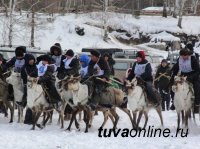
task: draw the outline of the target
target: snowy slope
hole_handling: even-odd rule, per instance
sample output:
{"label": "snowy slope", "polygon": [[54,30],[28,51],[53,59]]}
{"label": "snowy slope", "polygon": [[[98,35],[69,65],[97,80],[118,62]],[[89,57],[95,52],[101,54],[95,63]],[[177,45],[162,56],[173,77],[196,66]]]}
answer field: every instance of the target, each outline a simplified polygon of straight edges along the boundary
{"label": "snowy slope", "polygon": [[[101,112],[99,115],[95,116],[94,123],[92,127],[86,135],[83,131],[85,126],[82,120],[81,125],[81,130],[80,132],[76,130],[74,124],[71,132],[66,131],[62,130],[56,125],[57,119],[57,114],[54,118],[53,125],[48,125],[45,129],[41,130],[37,129],[34,131],[30,130],[31,126],[17,123],[9,124],[7,123],[8,119],[4,118],[1,114],[0,121],[0,149],[38,149],[79,149],[77,148],[86,149],[106,149],[104,148],[113,149],[131,149],[135,148],[140,149],[147,149],[151,148],[156,149],[176,149],[180,148],[185,149],[199,149],[200,143],[199,139],[200,137],[200,127],[199,120],[197,117],[197,125],[191,120],[189,124],[190,131],[187,138],[181,138],[180,136],[176,138],[171,136],[167,138],[161,137],[150,138],[144,137],[124,138],[120,136],[116,138],[112,136],[113,137],[107,138],[98,138],[98,128],[101,124],[103,119]],[[163,116],[164,120],[165,128],[168,128],[173,132],[170,134],[175,135],[176,123],[176,113],[173,111],[167,111],[163,112]],[[118,124],[118,128],[131,128],[130,122],[127,116],[122,112],[118,110],[118,114],[120,115],[120,119]],[[157,114],[153,109],[149,114],[149,126],[154,126],[154,128],[160,128],[160,122]],[[110,121],[106,124],[106,128],[111,128],[112,126]],[[65,122],[65,129],[68,125],[68,122]],[[144,121],[142,119],[141,127]]]}
{"label": "snowy slope", "polygon": [[[77,15],[73,14],[66,14],[65,16],[55,15],[52,23],[46,20],[49,19],[49,15],[39,14],[37,17],[37,24],[40,25],[36,27],[35,40],[35,47],[41,47],[42,50],[47,50],[56,42],[60,42],[64,50],[70,48],[80,52],[82,48],[90,47],[99,48],[130,48],[132,47],[115,41],[112,39],[107,42],[103,41],[103,34],[104,32],[102,28],[103,24],[102,15],[101,13],[90,13],[88,14],[81,14]],[[151,34],[155,34],[159,32],[165,31],[177,33],[198,34],[200,34],[200,17],[183,17],[183,28],[181,29],[177,27],[177,19],[171,17],[165,18],[160,17],[162,16],[141,16],[139,20],[135,18],[131,15],[109,13],[107,16],[107,25],[116,30],[118,29],[125,30],[133,37],[138,38],[138,33],[141,32],[148,35]],[[13,44],[16,45],[22,44],[23,45],[30,45],[30,27],[27,26],[30,24],[30,18],[28,19],[23,16],[16,16],[19,22],[14,23],[14,33]],[[3,40],[0,40],[0,44],[8,44],[7,39],[6,33],[7,27],[7,20],[1,15],[0,22],[0,38]],[[85,27],[85,36],[80,36],[75,33],[75,26]],[[116,32],[109,35],[111,38]],[[24,19],[18,19],[22,17]]]}

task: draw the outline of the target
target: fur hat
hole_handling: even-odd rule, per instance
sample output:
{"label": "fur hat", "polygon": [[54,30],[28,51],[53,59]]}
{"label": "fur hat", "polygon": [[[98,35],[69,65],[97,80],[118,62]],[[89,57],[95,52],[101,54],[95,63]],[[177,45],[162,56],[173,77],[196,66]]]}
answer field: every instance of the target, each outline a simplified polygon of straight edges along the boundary
{"label": "fur hat", "polygon": [[24,46],[20,46],[16,48],[15,51],[15,55],[18,57],[24,56],[24,53],[26,53],[26,47]]}
{"label": "fur hat", "polygon": [[167,63],[169,62],[165,59],[162,59],[161,63]]}
{"label": "fur hat", "polygon": [[73,50],[69,49],[69,51],[68,49],[65,55],[68,56],[73,57],[74,55],[74,54]]}
{"label": "fur hat", "polygon": [[100,53],[96,50],[93,50],[89,53],[91,53],[91,55],[98,57],[100,57]]}
{"label": "fur hat", "polygon": [[55,43],[50,49],[51,56],[52,55],[54,55],[54,50],[58,50],[59,55],[63,54],[62,53],[62,49],[60,43]]}
{"label": "fur hat", "polygon": [[48,61],[49,63],[53,60],[52,59],[49,55],[42,55],[41,57],[41,61]]}
{"label": "fur hat", "polygon": [[143,59],[141,60],[145,60],[145,55],[144,51],[138,51],[136,55],[136,57],[139,57]]}

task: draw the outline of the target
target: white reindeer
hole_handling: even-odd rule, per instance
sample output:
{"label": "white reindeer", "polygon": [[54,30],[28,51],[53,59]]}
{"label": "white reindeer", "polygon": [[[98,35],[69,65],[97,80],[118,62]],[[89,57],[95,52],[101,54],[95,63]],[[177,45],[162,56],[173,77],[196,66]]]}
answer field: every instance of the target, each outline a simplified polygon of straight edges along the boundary
{"label": "white reindeer", "polygon": [[[14,98],[15,102],[20,102],[22,101],[23,93],[23,83],[21,78],[21,74],[16,72],[12,72],[10,76],[6,79],[7,83],[11,84],[13,86],[14,94]],[[18,109],[18,123],[22,123],[23,121],[23,107],[16,104]]]}
{"label": "white reindeer", "polygon": [[40,84],[37,84],[37,80],[36,83],[34,80],[36,79],[29,77],[28,80],[29,80],[27,84],[27,106],[32,109],[33,113],[33,125],[32,129],[34,130],[38,120],[42,112],[46,113],[47,114],[47,118],[43,121],[43,126],[41,128],[46,124],[49,119],[53,110],[54,108],[59,114],[59,116],[61,120],[61,128],[64,128],[64,114],[65,102],[63,101],[60,109],[55,109],[55,107],[48,103],[45,96],[45,92]]}
{"label": "white reindeer", "polygon": [[66,129],[69,130],[70,130],[72,124],[75,119],[75,124],[77,129],[79,129],[79,125],[76,120],[76,114],[81,111],[83,110],[84,112],[84,120],[86,124],[86,127],[85,132],[88,132],[89,122],[90,113],[88,108],[85,106],[88,101],[88,86],[86,85],[81,84],[79,81],[80,81],[80,77],[76,77],[70,76],[72,77],[66,77],[66,78],[62,80],[62,90],[63,88],[62,94],[62,98],[66,99],[70,99],[69,98],[71,95],[73,100],[74,105],[70,104],[71,108],[72,106],[73,111],[71,120],[68,128]]}
{"label": "white reindeer", "polygon": [[[186,129],[188,126],[188,119],[191,111],[192,105],[192,98],[191,100],[193,93],[193,89],[190,83],[186,80],[187,78],[188,77],[175,76],[174,81],[175,81],[175,85],[172,86],[172,90],[173,90],[175,94],[174,97],[174,105],[176,109],[178,119],[177,120],[177,128],[180,128],[180,113],[182,113],[182,121],[185,125]],[[185,112],[185,117],[184,115]]]}
{"label": "white reindeer", "polygon": [[[148,120],[148,112],[150,108],[153,108],[152,104],[148,104],[146,94],[141,86],[137,85],[137,80],[135,77],[131,82],[127,81],[127,86],[126,86],[128,89],[128,105],[133,114],[133,121],[132,123],[136,123],[136,125],[137,128],[139,125],[140,120],[143,113],[144,113],[145,119],[144,129],[146,127]],[[155,108],[159,116],[161,121],[161,125],[163,126],[163,120],[161,110],[161,106],[159,106]],[[137,120],[137,124],[136,121],[136,119],[137,113],[139,110],[139,115]]]}

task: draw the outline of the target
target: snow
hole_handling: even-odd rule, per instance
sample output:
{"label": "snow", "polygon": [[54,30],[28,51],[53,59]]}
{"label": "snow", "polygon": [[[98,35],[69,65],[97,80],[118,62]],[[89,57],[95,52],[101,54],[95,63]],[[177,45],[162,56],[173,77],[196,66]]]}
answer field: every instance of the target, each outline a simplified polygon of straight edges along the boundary
{"label": "snow", "polygon": [[[46,21],[50,18],[48,15],[40,14],[37,15],[37,24],[35,36],[35,47],[41,47],[42,50],[48,50],[55,42],[60,42],[63,49],[72,49],[75,51],[80,52],[82,48],[131,48],[131,45],[122,44],[118,42],[113,42],[112,37],[120,36],[125,39],[130,39],[124,35],[126,34],[120,34],[115,31],[108,35],[112,38],[106,42],[103,39],[103,34],[104,32],[102,28],[103,26],[102,13],[94,12],[95,13],[81,14],[76,15],[74,14],[67,14],[63,16],[56,14],[55,15],[52,22]],[[137,19],[131,15],[125,14],[118,14],[108,13],[107,18],[107,25],[115,30],[119,29],[124,30],[130,34],[131,38],[138,38],[140,33],[148,35],[156,34],[162,32],[181,33],[185,33],[189,35],[195,35],[200,34],[200,17],[196,16],[184,16],[183,19],[182,30],[177,25],[178,20],[170,16],[166,18],[159,16],[140,16],[140,19]],[[30,45],[30,27],[27,26],[30,24],[30,19],[24,18],[26,16],[16,16],[17,20],[14,25],[14,32],[13,45]],[[8,44],[7,39],[6,32],[8,23],[6,23],[7,19],[3,16],[1,16],[0,27],[0,36],[4,39],[0,41],[0,44]],[[75,31],[75,26],[85,27],[85,36],[79,36]],[[23,18],[20,23],[20,17]],[[168,36],[164,38],[169,38]]]}
{"label": "snow", "polygon": [[[32,127],[30,125],[20,124],[19,123],[7,124],[8,120],[1,115],[0,120],[0,148],[5,149],[28,149],[38,149],[36,148],[45,149],[75,149],[79,148],[84,149],[95,149],[93,148],[103,149],[107,148],[112,149],[117,149],[115,148],[124,149],[141,148],[147,149],[151,148],[158,149],[167,149],[165,148],[174,149],[180,148],[185,149],[190,149],[191,147],[194,149],[199,149],[200,144],[199,140],[200,134],[200,127],[198,115],[196,115],[197,119],[196,118],[197,124],[194,123],[193,120],[189,121],[189,132],[188,136],[184,138],[180,137],[158,137],[158,136],[150,138],[144,137],[133,137],[124,138],[120,136],[116,138],[112,136],[113,137],[107,138],[98,138],[98,129],[102,123],[103,119],[102,113],[99,112],[99,115],[94,117],[94,122],[92,127],[87,134],[83,132],[85,125],[81,120],[81,131],[77,131],[73,124],[71,132],[60,129],[58,125],[56,124],[58,116],[57,114],[54,115],[53,124],[47,126],[42,130],[38,129],[38,128],[34,131],[29,129]],[[164,124],[164,128],[168,128],[171,130],[171,134],[175,136],[176,128],[176,111],[163,111]],[[131,129],[130,121],[127,115],[118,109],[117,111],[120,116],[120,119],[118,124],[118,128],[127,128]],[[160,122],[157,114],[154,110],[150,110],[149,116],[149,120],[148,126],[154,126],[154,128],[160,128]],[[110,119],[104,128],[111,128],[112,126]],[[65,122],[65,130],[67,127],[69,122]],[[144,119],[142,118],[141,127],[144,123]]]}
{"label": "snow", "polygon": [[[163,7],[148,7],[141,10],[144,11],[155,11],[162,12],[163,11]],[[168,9],[170,8],[166,7],[167,10],[170,10]]]}
{"label": "snow", "polygon": [[156,38],[158,41],[162,41],[160,40],[165,41],[180,41],[180,38],[176,37],[171,34],[168,33],[164,31],[163,32],[156,34],[152,34],[151,37],[150,35],[151,41],[155,41]]}

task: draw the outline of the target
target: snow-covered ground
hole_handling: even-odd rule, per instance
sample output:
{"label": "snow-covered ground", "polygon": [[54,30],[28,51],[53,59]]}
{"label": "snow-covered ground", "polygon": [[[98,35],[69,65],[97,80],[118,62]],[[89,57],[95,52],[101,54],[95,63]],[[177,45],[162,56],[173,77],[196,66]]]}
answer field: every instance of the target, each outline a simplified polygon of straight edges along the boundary
{"label": "snow-covered ground", "polygon": [[[197,120],[197,124],[195,124],[192,119],[189,123],[189,132],[188,136],[183,138],[179,136],[180,137],[171,137],[171,135],[175,135],[176,131],[176,115],[175,111],[164,111],[163,115],[165,127],[171,130],[171,134],[168,138],[158,136],[150,138],[150,137],[133,137],[124,138],[120,136],[116,138],[112,136],[113,137],[107,138],[98,138],[98,129],[102,123],[103,119],[102,113],[95,117],[94,122],[92,127],[87,134],[83,132],[85,126],[82,120],[81,123],[81,131],[77,131],[73,125],[71,132],[62,130],[57,124],[57,114],[55,115],[53,120],[53,124],[47,126],[43,130],[39,130],[38,128],[34,131],[29,129],[32,127],[30,125],[20,124],[18,123],[8,124],[8,119],[4,118],[2,114],[0,117],[0,149],[39,149],[80,149],[78,148],[85,149],[106,149],[104,148],[113,149],[130,149],[134,148],[141,149],[145,148],[147,149],[151,148],[156,149],[176,149],[180,148],[185,149],[199,149],[200,143],[199,139],[200,137],[200,125],[198,116],[196,114]],[[149,122],[147,127],[150,126],[156,128],[160,128],[160,122],[157,113],[152,109],[149,114]],[[120,119],[118,124],[118,128],[127,128],[131,129],[130,121],[127,115],[122,112],[118,110],[118,114],[120,115]],[[110,119],[104,128],[111,128],[112,126]],[[69,122],[65,122],[65,130],[67,127]],[[143,118],[141,124],[143,124],[144,120]]]}

